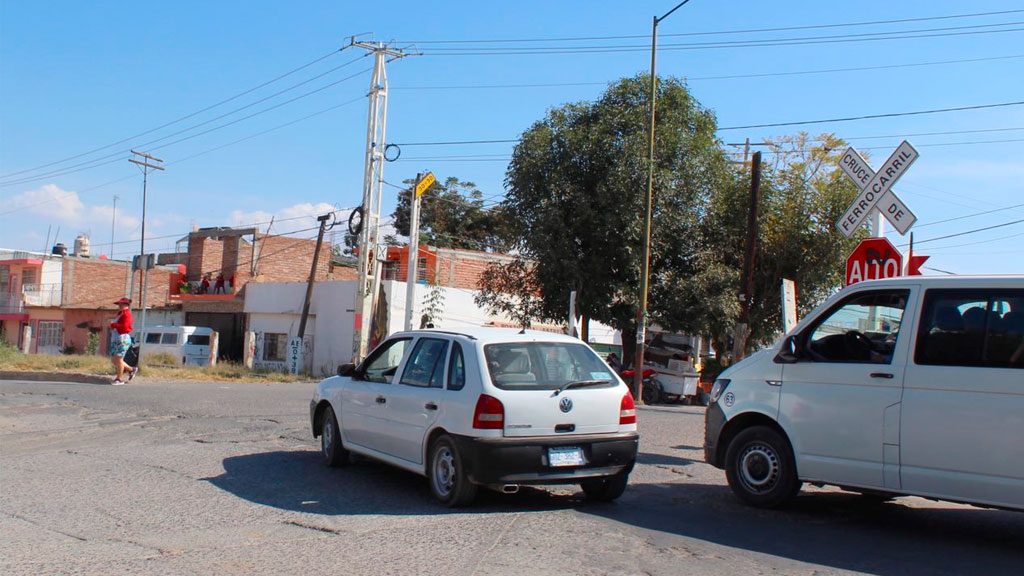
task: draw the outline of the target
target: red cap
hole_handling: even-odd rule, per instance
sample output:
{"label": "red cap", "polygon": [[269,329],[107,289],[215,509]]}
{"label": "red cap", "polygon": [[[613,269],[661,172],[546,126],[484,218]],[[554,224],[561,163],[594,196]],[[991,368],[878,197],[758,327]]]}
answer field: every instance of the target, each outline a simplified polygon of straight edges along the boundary
{"label": "red cap", "polygon": [[131,300],[127,298],[121,298],[114,303],[118,305],[124,304],[129,305],[131,304]]}

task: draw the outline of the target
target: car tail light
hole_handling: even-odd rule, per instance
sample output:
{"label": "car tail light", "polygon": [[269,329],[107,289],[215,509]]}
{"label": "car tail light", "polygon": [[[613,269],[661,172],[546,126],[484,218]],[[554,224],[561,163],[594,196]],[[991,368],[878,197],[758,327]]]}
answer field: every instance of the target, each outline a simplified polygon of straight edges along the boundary
{"label": "car tail light", "polygon": [[620,418],[619,425],[636,424],[636,411],[634,402],[631,394],[626,393],[623,397],[620,404]]}
{"label": "car tail light", "polygon": [[485,394],[481,394],[478,399],[475,410],[473,420],[473,428],[478,429],[504,429],[504,408],[500,400]]}

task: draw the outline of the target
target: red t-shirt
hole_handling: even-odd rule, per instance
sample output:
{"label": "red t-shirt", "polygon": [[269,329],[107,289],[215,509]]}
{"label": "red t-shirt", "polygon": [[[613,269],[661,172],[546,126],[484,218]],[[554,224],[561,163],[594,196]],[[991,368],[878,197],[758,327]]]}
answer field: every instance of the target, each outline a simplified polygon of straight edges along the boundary
{"label": "red t-shirt", "polygon": [[133,318],[130,309],[126,309],[121,311],[113,323],[110,324],[110,327],[117,330],[118,334],[122,335],[131,333],[133,329]]}

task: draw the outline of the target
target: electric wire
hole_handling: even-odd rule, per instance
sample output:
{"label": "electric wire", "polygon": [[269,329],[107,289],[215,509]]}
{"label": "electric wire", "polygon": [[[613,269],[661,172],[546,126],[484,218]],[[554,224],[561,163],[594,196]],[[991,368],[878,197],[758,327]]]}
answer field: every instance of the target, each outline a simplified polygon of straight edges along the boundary
{"label": "electric wire", "polygon": [[221,101],[151,129],[139,133],[110,144],[68,157],[31,168],[0,175],[0,179],[6,179],[13,176],[37,170],[72,160],[125,143],[178,123],[235,100],[316,64],[340,52],[340,50],[332,50],[332,51],[309,62],[276,77]]}
{"label": "electric wire", "polygon": [[[1023,9],[949,15],[860,22],[769,28],[663,34],[662,37],[674,37],[772,32],[866,26],[931,21],[1005,15],[1024,12]],[[630,39],[647,39],[648,35],[628,35],[624,36],[604,36],[553,38],[497,39],[425,40],[404,41],[401,43],[427,44],[502,43],[527,43],[551,41],[561,42]]]}
{"label": "electric wire", "polygon": [[719,127],[717,131],[726,131],[746,129],[779,127],[840,122],[846,122],[872,119],[902,117],[920,115],[976,110],[1010,107],[1024,105],[1024,101],[1014,101],[1002,103],[945,108],[893,113],[878,114],[803,121],[770,123],[724,127]]}

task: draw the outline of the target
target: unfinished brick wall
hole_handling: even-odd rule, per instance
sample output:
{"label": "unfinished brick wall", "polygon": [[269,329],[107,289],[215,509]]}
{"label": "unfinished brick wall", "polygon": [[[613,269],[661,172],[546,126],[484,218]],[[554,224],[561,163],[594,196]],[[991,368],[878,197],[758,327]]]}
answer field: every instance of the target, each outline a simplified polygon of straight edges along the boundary
{"label": "unfinished brick wall", "polygon": [[438,285],[450,287],[474,290],[478,289],[478,282],[485,269],[493,262],[506,263],[513,261],[513,257],[507,255],[465,250],[438,249],[436,271]]}
{"label": "unfinished brick wall", "polygon": [[[298,239],[280,236],[259,236],[257,248],[257,272],[262,282],[303,282],[308,280],[316,244],[315,240]],[[316,276],[317,281],[327,281],[330,268],[330,244],[324,241],[318,262]],[[238,279],[240,284],[247,280],[251,264],[251,253],[243,250],[239,257]]]}
{"label": "unfinished brick wall", "polygon": [[[117,310],[113,302],[130,294],[130,280],[134,286],[133,300],[137,303],[140,297],[138,285],[140,272],[130,273],[131,262],[92,259],[72,257],[64,257],[63,262],[63,283],[62,308],[79,308],[99,310]],[[157,307],[166,305],[169,299],[169,291],[171,275],[175,270],[157,267],[149,271],[149,278],[146,302],[148,306]]]}

